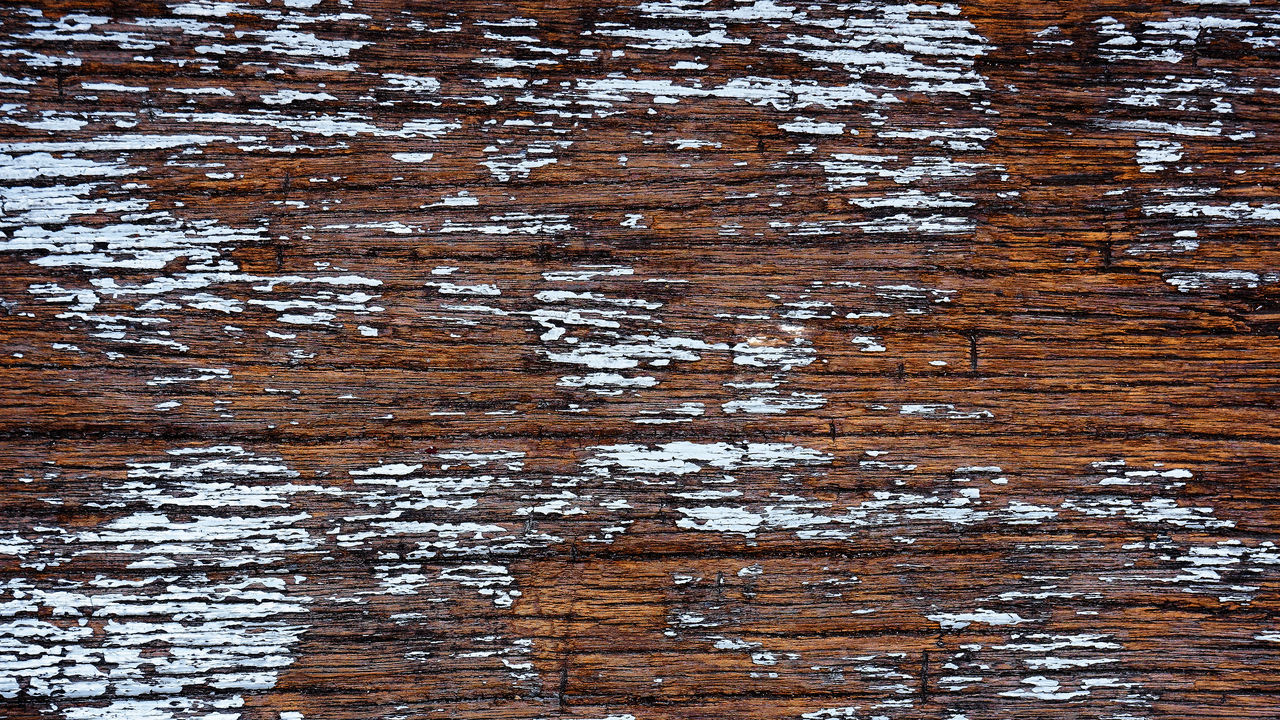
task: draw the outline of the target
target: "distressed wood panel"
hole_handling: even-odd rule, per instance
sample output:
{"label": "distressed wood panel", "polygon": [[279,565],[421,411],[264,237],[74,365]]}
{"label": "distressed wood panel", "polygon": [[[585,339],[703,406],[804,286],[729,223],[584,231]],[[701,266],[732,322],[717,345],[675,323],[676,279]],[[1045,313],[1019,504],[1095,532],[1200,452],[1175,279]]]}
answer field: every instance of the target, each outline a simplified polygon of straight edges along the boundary
{"label": "distressed wood panel", "polygon": [[585,4],[320,0],[12,2],[0,9],[0,443],[0,716],[21,720],[670,719],[1274,718],[1280,715],[1280,453],[1276,393],[1280,388],[1280,10],[1257,0],[930,3],[653,0]]}

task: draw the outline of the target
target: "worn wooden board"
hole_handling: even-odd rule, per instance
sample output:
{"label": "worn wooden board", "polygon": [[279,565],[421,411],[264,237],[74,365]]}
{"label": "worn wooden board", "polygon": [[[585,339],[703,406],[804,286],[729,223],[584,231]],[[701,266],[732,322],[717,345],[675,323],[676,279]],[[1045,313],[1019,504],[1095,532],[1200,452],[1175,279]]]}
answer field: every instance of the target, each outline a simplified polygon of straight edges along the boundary
{"label": "worn wooden board", "polygon": [[1280,715],[1280,429],[1277,425],[1280,309],[1280,8],[1254,0],[929,3],[652,0],[602,3],[338,1],[49,2],[0,7],[0,399],[0,716],[22,720],[572,718],[577,720],[931,718],[1274,718]]}

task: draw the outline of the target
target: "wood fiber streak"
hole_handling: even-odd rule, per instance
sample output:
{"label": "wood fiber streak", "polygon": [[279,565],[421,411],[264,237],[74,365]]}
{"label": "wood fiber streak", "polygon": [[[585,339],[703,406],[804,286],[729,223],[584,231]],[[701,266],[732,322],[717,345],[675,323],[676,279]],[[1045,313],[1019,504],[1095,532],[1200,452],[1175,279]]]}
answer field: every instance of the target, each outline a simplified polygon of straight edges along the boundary
{"label": "wood fiber streak", "polygon": [[516,720],[1158,718],[1280,718],[1280,140],[1280,9],[1262,0],[905,3],[768,0],[628,0],[604,3],[377,0],[16,1],[0,6],[0,634],[0,717],[16,720]]}

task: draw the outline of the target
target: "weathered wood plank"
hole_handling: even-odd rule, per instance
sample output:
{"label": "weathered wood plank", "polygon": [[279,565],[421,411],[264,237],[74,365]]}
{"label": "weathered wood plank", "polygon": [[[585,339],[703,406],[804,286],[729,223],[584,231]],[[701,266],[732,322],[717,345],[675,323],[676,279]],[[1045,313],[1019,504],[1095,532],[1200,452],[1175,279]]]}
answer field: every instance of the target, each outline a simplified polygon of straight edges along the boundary
{"label": "weathered wood plank", "polygon": [[773,0],[433,4],[400,0],[46,1],[0,7],[0,576],[0,716],[22,720],[573,718],[580,720],[930,718],[1273,718],[1280,714],[1280,485],[1280,250],[1280,12],[1258,0],[804,4]]}

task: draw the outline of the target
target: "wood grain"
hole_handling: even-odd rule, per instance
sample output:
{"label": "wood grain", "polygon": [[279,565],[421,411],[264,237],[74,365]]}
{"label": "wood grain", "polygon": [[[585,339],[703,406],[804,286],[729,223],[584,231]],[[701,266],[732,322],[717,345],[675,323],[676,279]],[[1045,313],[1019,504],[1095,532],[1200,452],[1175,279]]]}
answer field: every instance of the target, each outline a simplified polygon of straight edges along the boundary
{"label": "wood grain", "polygon": [[575,3],[312,0],[50,2],[0,7],[0,401],[0,716],[22,720],[561,718],[580,720],[938,718],[1274,718],[1280,715],[1280,436],[1275,392],[1280,388],[1280,10],[1259,0],[914,4],[720,0]]}

